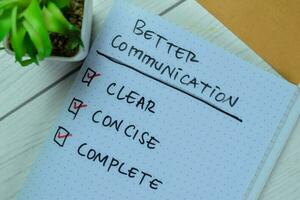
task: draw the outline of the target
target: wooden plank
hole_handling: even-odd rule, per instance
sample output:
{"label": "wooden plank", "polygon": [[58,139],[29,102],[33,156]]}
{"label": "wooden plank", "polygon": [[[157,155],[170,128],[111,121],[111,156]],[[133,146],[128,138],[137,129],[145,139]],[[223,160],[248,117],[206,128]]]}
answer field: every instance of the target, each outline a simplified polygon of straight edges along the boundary
{"label": "wooden plank", "polygon": [[[67,63],[47,61],[42,62],[40,66],[35,66],[33,65],[26,68],[21,68],[18,64],[14,63],[14,57],[7,55],[3,50],[0,53],[1,66],[0,81],[0,104],[6,106],[0,106],[0,119],[11,111],[17,108],[33,96],[57,81],[73,70],[79,67],[81,63]],[[101,30],[101,26],[112,4],[113,0],[94,0],[93,36],[93,38]],[[137,0],[128,0],[155,13],[160,13],[180,0],[149,1]]]}
{"label": "wooden plank", "polygon": [[64,99],[65,94],[67,93],[76,75],[74,74],[60,84],[50,90],[45,94],[34,100],[25,106],[21,108],[18,112],[14,113],[2,122],[0,124],[0,171],[0,194],[1,200],[15,199],[17,193],[22,185],[31,165],[36,158],[42,143],[44,140],[59,111]]}
{"label": "wooden plank", "polygon": [[297,126],[293,132],[284,150],[281,155],[263,192],[261,198],[263,200],[299,200],[300,194],[299,186],[300,174],[300,151],[299,147],[300,141],[300,121],[299,119]]}

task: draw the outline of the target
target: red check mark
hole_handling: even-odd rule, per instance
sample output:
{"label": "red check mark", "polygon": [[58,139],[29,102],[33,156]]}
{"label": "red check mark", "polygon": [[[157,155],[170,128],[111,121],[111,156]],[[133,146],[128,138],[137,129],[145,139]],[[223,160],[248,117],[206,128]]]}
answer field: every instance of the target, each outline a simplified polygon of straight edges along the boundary
{"label": "red check mark", "polygon": [[62,139],[69,137],[73,136],[71,135],[73,134],[63,134],[59,132],[57,135],[57,138]]}
{"label": "red check mark", "polygon": [[88,73],[87,76],[90,80],[91,79],[95,77],[101,76],[101,74],[99,73],[90,75],[92,74]]}
{"label": "red check mark", "polygon": [[87,107],[87,105],[82,103],[78,103],[80,104],[78,106],[76,102],[74,102],[73,107],[74,109],[78,109],[82,108]]}

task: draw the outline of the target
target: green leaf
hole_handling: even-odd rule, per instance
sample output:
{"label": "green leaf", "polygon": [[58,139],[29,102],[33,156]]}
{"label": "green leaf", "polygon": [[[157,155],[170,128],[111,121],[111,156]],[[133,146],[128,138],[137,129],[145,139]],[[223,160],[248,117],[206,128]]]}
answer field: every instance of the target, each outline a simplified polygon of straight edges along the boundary
{"label": "green leaf", "polygon": [[43,15],[46,23],[46,27],[48,31],[55,33],[57,33],[64,34],[68,32],[68,30],[65,24],[60,22],[48,9],[49,8],[44,7],[43,10]]}
{"label": "green leaf", "polygon": [[12,47],[15,52],[15,57],[18,62],[22,61],[22,58],[25,54],[25,49],[23,41],[25,36],[25,30],[23,26],[19,23],[17,23],[17,12],[18,8],[16,7],[12,10],[11,23],[12,27],[11,28],[11,41]]}
{"label": "green leaf", "polygon": [[21,65],[21,66],[25,67],[35,62],[33,59],[25,59],[27,60],[23,60],[19,62]]}
{"label": "green leaf", "polygon": [[39,63],[37,57],[37,51],[35,47],[28,34],[26,34],[24,40],[24,45],[25,45],[28,56],[30,57],[32,61],[38,65]]}
{"label": "green leaf", "polygon": [[23,15],[25,19],[23,22],[24,27],[25,27],[38,52],[39,57],[42,61],[46,56],[50,56],[52,51],[52,46],[49,34],[46,28],[45,29],[46,25],[44,21],[42,11],[39,4],[37,0],[32,0],[30,5],[28,7],[24,12]]}
{"label": "green leaf", "polygon": [[73,25],[65,18],[63,14],[60,10],[54,3],[50,2],[49,2],[47,6],[43,8],[43,13],[47,26],[48,31],[65,35],[67,35],[69,39],[67,45],[68,49],[72,49],[72,50],[78,47],[79,46],[83,46],[83,43],[81,39],[81,33],[79,29]]}
{"label": "green leaf", "polygon": [[6,12],[2,14],[0,18],[0,25],[1,29],[0,30],[0,40],[1,42],[8,33],[9,33],[11,26],[11,14],[12,13]]}
{"label": "green leaf", "polygon": [[84,46],[82,41],[81,38],[76,37],[72,36],[70,36],[67,44],[67,48],[73,50],[80,46],[82,47]]}
{"label": "green leaf", "polygon": [[59,8],[63,8],[69,6],[70,2],[70,0],[51,0],[51,2],[52,2]]}
{"label": "green leaf", "polygon": [[12,9],[16,6],[17,6],[19,10],[20,10],[28,6],[31,1],[32,0],[0,0],[0,9],[9,10],[7,9]]}
{"label": "green leaf", "polygon": [[38,55],[39,59],[43,60],[47,55],[46,50],[44,47],[42,39],[40,36],[40,35],[29,22],[24,20],[23,23],[22,23],[29,35],[32,41],[38,52]]}
{"label": "green leaf", "polygon": [[49,31],[59,33],[65,34],[69,32],[80,31],[66,19],[61,11],[54,3],[50,2],[49,2],[47,6],[43,10],[44,16],[47,23],[46,22]]}

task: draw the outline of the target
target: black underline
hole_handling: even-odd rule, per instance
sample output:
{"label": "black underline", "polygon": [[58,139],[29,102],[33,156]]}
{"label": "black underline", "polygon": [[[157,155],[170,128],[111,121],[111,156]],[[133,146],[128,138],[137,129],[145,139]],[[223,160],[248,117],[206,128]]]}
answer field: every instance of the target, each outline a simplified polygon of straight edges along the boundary
{"label": "black underline", "polygon": [[169,87],[185,94],[193,98],[202,102],[220,112],[240,122],[244,121],[243,120],[235,115],[228,112],[205,100],[201,98],[179,88],[170,84],[155,77],[137,69],[116,59],[101,52],[97,50],[97,54],[98,54],[115,63],[123,66],[132,70],[149,78]]}

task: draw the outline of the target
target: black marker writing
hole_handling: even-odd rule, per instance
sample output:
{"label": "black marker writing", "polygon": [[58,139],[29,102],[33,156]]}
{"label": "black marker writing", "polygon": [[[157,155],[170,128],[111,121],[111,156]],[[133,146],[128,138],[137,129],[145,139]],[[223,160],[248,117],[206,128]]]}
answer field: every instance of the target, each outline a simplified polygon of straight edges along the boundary
{"label": "black marker writing", "polygon": [[99,164],[104,167],[105,167],[107,172],[116,172],[121,175],[125,176],[132,179],[137,179],[138,184],[141,185],[148,184],[149,188],[154,189],[152,190],[156,190],[164,183],[160,180],[152,177],[154,176],[141,170],[136,167],[129,167],[127,163],[123,162],[118,159],[102,153],[97,151],[91,147],[90,146],[89,148],[87,143],[82,143],[77,149],[77,154],[81,157],[83,157],[89,160]]}
{"label": "black marker writing", "polygon": [[122,62],[116,59],[97,50],[97,54],[104,57],[112,62],[113,62],[121,66],[123,66],[144,76],[148,78],[158,82],[166,86],[182,93],[193,98],[194,99],[199,101],[222,113],[240,122],[243,122],[243,120],[234,114],[233,114],[202,98],[198,96],[176,86],[158,78],[152,75],[146,73],[140,70],[139,69]]}
{"label": "black marker writing", "polygon": [[164,48],[165,52],[166,52],[170,55],[173,55],[175,58],[180,60],[183,59],[187,62],[199,62],[196,57],[197,57],[195,53],[189,50],[183,48],[171,42],[165,37],[158,34],[151,30],[146,29],[146,23],[143,19],[138,19],[134,27],[133,32],[136,35],[142,36],[146,40],[153,41],[155,45],[155,48]]}
{"label": "black marker writing", "polygon": [[123,119],[119,120],[118,119],[114,119],[112,116],[105,114],[100,110],[99,110],[94,113],[92,117],[92,121],[96,124],[100,124],[104,127],[113,129],[113,131],[122,135],[126,136],[126,138],[133,140],[131,141],[135,141],[139,144],[144,146],[148,149],[155,149],[160,142],[157,138],[151,135],[149,131],[144,131],[138,128],[137,125],[133,124],[126,124]]}
{"label": "black marker writing", "polygon": [[136,91],[128,89],[123,85],[117,85],[117,83],[110,83],[106,91],[108,95],[113,96],[118,100],[121,101],[125,101],[126,103],[135,105],[135,107],[140,109],[151,113],[155,113],[155,107],[156,103],[153,100],[149,99],[148,100],[139,93]]}
{"label": "black marker writing", "polygon": [[220,86],[213,85],[202,80],[200,80],[196,77],[184,72],[182,68],[178,67],[171,66],[146,53],[142,50],[134,46],[130,46],[127,42],[124,41],[122,35],[118,35],[113,38],[111,45],[112,47],[120,51],[125,53],[129,57],[135,58],[145,66],[148,67],[161,76],[177,82],[183,86],[195,89],[202,92],[200,93],[206,98],[210,98],[216,102],[224,104],[228,106],[233,107],[238,103],[239,97],[231,95],[229,95],[223,91]]}

